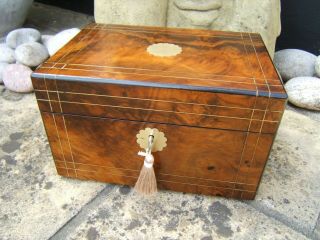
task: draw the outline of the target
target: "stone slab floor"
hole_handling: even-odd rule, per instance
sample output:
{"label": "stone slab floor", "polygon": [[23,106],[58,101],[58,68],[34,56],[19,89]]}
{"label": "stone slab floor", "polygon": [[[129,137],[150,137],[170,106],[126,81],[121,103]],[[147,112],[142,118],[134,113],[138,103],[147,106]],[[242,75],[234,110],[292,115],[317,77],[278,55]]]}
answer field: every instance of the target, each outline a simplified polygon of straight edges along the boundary
{"label": "stone slab floor", "polygon": [[[34,94],[18,94],[8,91],[0,84],[0,239],[18,240],[23,239],[90,239],[200,239],[204,240],[215,239],[320,239],[320,141],[319,114],[313,112],[301,111],[291,106],[286,111],[268,163],[255,201],[238,201],[221,198],[162,191],[153,199],[143,200],[134,195],[129,187],[94,182],[73,180],[61,177],[56,174],[49,147],[36,103]],[[66,28],[79,27],[93,20],[92,17],[43,5],[34,5],[26,25],[36,27],[46,34],[51,34]]]}

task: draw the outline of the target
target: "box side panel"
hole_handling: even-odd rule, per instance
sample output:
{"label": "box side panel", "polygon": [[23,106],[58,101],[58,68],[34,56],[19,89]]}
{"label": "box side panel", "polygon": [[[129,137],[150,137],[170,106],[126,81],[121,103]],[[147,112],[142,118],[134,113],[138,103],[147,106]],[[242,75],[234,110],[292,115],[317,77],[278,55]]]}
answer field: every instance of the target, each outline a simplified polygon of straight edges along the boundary
{"label": "box side panel", "polygon": [[58,174],[69,177],[76,177],[76,173],[74,169],[73,159],[71,153],[70,149],[70,145],[68,144],[68,140],[62,117],[58,115],[50,114],[45,114],[41,113],[42,118],[46,131],[51,150],[56,167]]}

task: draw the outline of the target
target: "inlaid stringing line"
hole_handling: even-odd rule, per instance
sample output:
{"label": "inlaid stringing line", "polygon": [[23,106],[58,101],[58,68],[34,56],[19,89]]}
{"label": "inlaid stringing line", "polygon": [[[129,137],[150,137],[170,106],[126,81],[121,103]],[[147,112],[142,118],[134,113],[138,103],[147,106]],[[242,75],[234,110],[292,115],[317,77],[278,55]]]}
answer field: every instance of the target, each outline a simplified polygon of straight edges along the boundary
{"label": "inlaid stringing line", "polygon": [[[202,178],[187,176],[185,176],[173,174],[159,173],[161,175],[166,175],[176,177],[188,178],[197,179],[205,181],[209,181],[223,183],[237,184],[240,185],[256,186],[255,184],[243,183],[239,183],[231,181],[224,181],[212,179]],[[104,165],[100,165],[84,163],[76,162],[76,165],[93,166],[106,168],[110,169],[121,170],[129,171],[138,173],[141,170],[135,170],[131,169],[123,168],[118,167],[118,168],[106,166]],[[55,160],[55,162],[62,162],[64,161]],[[70,162],[68,163],[72,163],[74,162]],[[80,170],[79,167],[78,170]]]}
{"label": "inlaid stringing line", "polygon": [[[77,44],[78,44],[82,43],[87,36],[90,36],[91,32],[93,32],[93,29],[97,28],[96,27],[95,25],[95,28],[91,29],[88,33],[83,36]],[[84,47],[82,48],[76,52],[72,58],[68,60],[71,61],[73,59],[74,59],[78,56],[80,52],[81,52],[85,49]],[[58,59],[59,60],[55,63],[61,63],[60,61],[65,57],[71,53],[72,51],[72,49],[71,49],[65,54],[64,54],[62,58]],[[98,32],[99,31],[96,31],[87,44],[88,45],[93,41],[94,37]],[[66,62],[65,64],[67,64]],[[65,67],[64,69],[66,69]]]}
{"label": "inlaid stringing line", "polygon": [[[65,131],[67,138],[68,143],[70,151],[71,158],[73,162],[74,167],[74,171],[77,178],[77,171],[75,167],[74,159],[72,150],[70,142],[67,128],[65,122],[64,114],[62,114],[61,115],[62,117],[65,130]],[[58,96],[58,102],[60,106],[61,112],[62,113],[64,113],[63,112],[59,96],[59,93]],[[56,88],[56,90],[58,90],[57,87],[56,82],[55,82]],[[55,79],[51,81],[55,81],[56,81]]]}
{"label": "inlaid stringing line", "polygon": [[44,77],[46,77],[44,74],[43,79],[45,86],[46,90],[45,91],[47,94],[49,104],[51,112],[53,112],[53,111],[50,100],[49,93],[46,82],[46,78]]}
{"label": "inlaid stringing line", "polygon": [[[252,120],[256,120],[257,119],[253,119],[254,113],[256,109],[256,106],[258,94],[258,90],[256,82],[255,81],[256,87],[256,93],[254,105],[251,116],[249,124],[247,131],[248,132],[247,134],[247,138],[251,127],[252,121]],[[250,65],[251,73],[254,79],[255,79],[253,72],[253,67],[251,61],[249,61],[248,56],[248,51],[245,43],[243,38],[243,34],[241,33],[242,40],[245,50],[246,57],[245,58],[249,65]],[[246,140],[247,142],[247,139]]]}
{"label": "inlaid stringing line", "polygon": [[[78,66],[93,67],[102,68],[121,69],[140,70],[144,71],[148,71],[161,72],[160,70],[149,69],[139,68],[131,68],[127,67],[111,66],[103,65],[83,64],[73,64],[69,63],[53,62],[45,62],[45,64],[52,64],[54,65],[59,64],[63,65],[61,68],[62,69],[63,69],[67,66]],[[261,79],[259,78],[248,77],[229,75],[225,75],[206,73],[201,73],[201,75],[207,75],[217,77],[240,78],[253,80],[257,79]],[[167,71],[167,70],[165,72],[178,73],[182,73],[184,72]],[[272,84],[272,86],[283,86],[280,84]],[[278,81],[280,80],[274,79],[268,79],[274,81]],[[75,68],[73,69],[77,70],[81,70],[83,69]],[[51,67],[47,67],[43,66],[42,68],[49,68]],[[265,84],[257,83],[259,85],[263,85]],[[60,69],[59,67],[55,67],[58,69]],[[240,82],[238,83],[242,83],[244,82]],[[94,71],[96,70],[91,70]],[[194,78],[197,79],[199,78]]]}
{"label": "inlaid stringing line", "polygon": [[[133,32],[142,33],[159,34],[159,33],[168,34],[166,33],[172,34],[190,37],[190,35],[172,31],[166,32],[161,31],[157,32],[153,31],[154,30],[147,31],[129,28],[112,28],[114,27],[108,28],[110,27],[106,28],[99,26],[94,27],[96,28],[84,28],[87,29],[98,29],[108,31],[113,31],[117,32],[121,31],[122,32],[126,31]],[[231,36],[233,35],[227,36],[223,36],[213,35],[206,35],[192,34],[192,36],[200,37],[217,38],[229,40],[238,40],[240,36],[235,36],[237,35]]]}
{"label": "inlaid stringing line", "polygon": [[[69,144],[71,156],[72,156],[74,170],[77,177],[77,172],[76,170],[74,161],[73,156],[72,150],[70,145],[69,138],[67,130],[65,123],[64,116],[62,115],[63,116],[63,120],[65,128],[65,129],[67,136]],[[55,85],[56,91],[57,89],[56,93],[57,91],[58,100],[60,108],[61,113],[63,113],[63,111],[62,106],[60,101],[60,97],[57,85],[56,80],[53,80]]]}
{"label": "inlaid stringing line", "polygon": [[[230,190],[232,190],[232,188],[227,187],[215,186],[199,184],[195,184],[182,182],[173,181],[163,180],[159,180],[157,181],[163,182],[176,183],[185,185],[198,186],[214,188]],[[108,173],[108,175],[110,175],[124,177],[137,179],[137,177],[124,175],[120,174],[116,174]],[[78,172],[85,172],[96,173],[96,171],[91,171],[87,170],[77,169]],[[236,189],[236,190],[245,192],[254,193],[254,191],[247,190],[243,189]],[[60,169],[67,169],[73,170],[72,168],[68,168],[58,167]]]}
{"label": "inlaid stringing line", "polygon": [[[256,89],[256,97],[258,96],[258,90],[257,85],[253,72],[253,67],[251,63],[252,62],[248,60],[248,53],[244,40],[242,32],[241,35],[243,46],[245,50],[245,59],[246,63],[250,66],[250,70],[252,77],[253,78]],[[256,99],[255,100],[255,105],[256,103]]]}
{"label": "inlaid stringing line", "polygon": [[[225,83],[240,84],[244,84],[256,87],[258,85],[265,86],[265,84],[255,83],[257,84],[252,83],[235,81],[229,81],[213,79],[200,78],[190,77],[177,76],[165,75],[155,75],[139,73],[127,73],[126,71],[125,75],[126,74],[130,75],[149,76],[171,78],[182,79],[195,80],[205,82],[220,82]],[[64,70],[72,70],[90,72],[98,72],[114,74],[123,74],[125,73],[124,72],[110,71],[95,70],[87,69],[81,69],[65,67]],[[61,70],[61,68],[51,67],[41,67],[41,69],[56,69]],[[95,77],[91,77],[85,76],[85,78],[90,79],[95,79]],[[271,85],[274,86],[282,86],[280,85]],[[231,89],[237,89],[235,88],[228,88]],[[140,81],[144,81],[146,80],[142,80]]]}
{"label": "inlaid stringing line", "polygon": [[250,39],[255,52],[256,57],[260,67],[262,73],[265,81],[266,86],[268,87],[269,97],[270,98],[271,93],[268,82],[266,78],[266,76],[264,72],[263,68],[258,55],[254,44],[250,33],[249,32]]}
{"label": "inlaid stringing line", "polygon": [[[245,151],[248,144],[248,141],[249,133],[252,121],[254,114],[255,108],[256,108],[258,92],[258,89],[256,89],[256,94],[254,102],[254,106],[251,115],[249,125],[247,131],[246,136],[242,150],[238,169],[236,175],[235,179],[235,183],[237,182],[242,163],[243,159],[243,155]],[[251,68],[251,73],[253,77],[253,75],[251,62],[249,62],[247,58],[248,54],[247,48],[246,48],[242,34],[241,33],[242,40],[246,55],[246,60],[249,64]],[[234,194],[234,189],[232,192],[232,197]],[[240,197],[241,199],[242,197],[242,192]],[[235,190],[235,186],[236,186],[235,184],[234,188]]]}
{"label": "inlaid stringing line", "polygon": [[[96,26],[96,29],[100,29],[108,31],[122,31],[135,32],[139,32],[155,34],[163,33],[164,34],[174,34],[181,35],[185,36],[190,37],[190,34],[184,33],[181,31],[170,30],[170,29],[164,31],[160,29],[157,29],[156,31],[152,29],[149,30],[140,28],[141,29],[137,28],[119,27],[109,25],[107,26],[98,26],[100,25]],[[219,38],[226,39],[239,39],[240,36],[235,34],[233,35],[225,35],[223,36],[215,34],[212,33],[207,35],[205,34],[198,34],[192,33],[192,36],[201,37]]]}
{"label": "inlaid stringing line", "polygon": [[224,183],[237,184],[241,185],[256,186],[255,184],[250,184],[238,183],[231,181],[232,182],[228,181],[215,180],[213,179],[201,178],[188,176],[184,176],[180,175],[172,174],[159,173],[160,175],[164,175],[176,177],[186,178],[197,179],[205,181],[212,181],[220,183]]}
{"label": "inlaid stringing line", "polygon": [[[62,56],[57,60],[58,61],[54,63],[60,63],[60,61],[72,52],[72,49],[71,49],[68,51]],[[82,43],[84,38],[88,36],[95,28],[92,28],[88,33],[84,34],[84,36],[76,43],[78,44]]]}
{"label": "inlaid stringing line", "polygon": [[[76,52],[72,58],[68,59],[68,61],[73,62],[72,60],[78,57],[81,51],[82,53],[86,47],[81,48],[79,51]],[[97,30],[91,37],[91,38],[86,45],[87,46],[89,46],[92,41],[94,41],[95,36],[99,33],[98,32]],[[89,35],[93,32],[91,31],[87,33],[87,36],[91,36]],[[81,41],[82,42],[84,38],[82,38]],[[67,69],[66,67],[63,69]],[[97,28],[97,26],[94,27]]]}
{"label": "inlaid stringing line", "polygon": [[[68,131],[65,123],[64,115],[62,114],[63,123],[65,128],[65,130],[67,137],[69,145],[72,160],[74,163],[73,155],[69,139]],[[69,51],[60,58],[58,60],[51,68],[51,69],[61,60],[68,54],[70,53],[72,49]],[[61,111],[61,113],[63,113],[61,104],[59,95],[57,86],[56,84],[56,88],[60,107]],[[84,37],[88,36],[87,35],[87,34],[83,36],[79,42],[83,41]],[[77,172],[75,168],[74,170],[77,177]],[[56,76],[55,74],[55,79],[54,79],[56,82]],[[92,32],[92,30],[88,32],[88,35],[91,31]],[[68,175],[69,177],[69,173],[68,171]],[[54,114],[53,115],[54,117]]]}
{"label": "inlaid stringing line", "polygon": [[[96,71],[94,70],[88,70],[72,68],[65,68],[66,65],[72,65],[89,66],[104,67],[117,68],[132,69],[136,69],[140,70],[139,68],[135,68],[117,67],[106,66],[96,65],[91,65],[79,64],[75,64],[61,63],[60,61],[67,55],[72,51],[70,50],[64,54],[57,62],[53,62],[55,66],[57,63],[64,64],[62,68],[61,69],[79,70],[90,71]],[[88,36],[93,30],[98,28],[97,24],[94,28],[88,28],[91,29],[91,30],[83,36],[79,42],[82,42],[84,38]],[[249,77],[238,76],[220,75],[214,74],[211,76],[221,76],[236,77],[248,79],[253,79]],[[82,48],[72,57],[74,58],[82,51],[86,48]],[[246,82],[237,82],[227,81],[226,82],[238,83],[249,84]],[[159,71],[157,70],[147,69],[143,69],[141,70],[150,71]],[[242,32],[241,34],[241,38],[243,39]],[[252,42],[251,36],[252,35],[249,35],[251,40]],[[200,79],[198,78],[190,78],[193,79]],[[44,68],[49,68],[47,67],[41,67]],[[274,85],[277,86],[282,86],[280,85]],[[167,77],[171,77],[173,76],[169,76]],[[206,74],[207,76],[207,73],[203,73]],[[91,38],[94,39],[94,37]],[[97,34],[96,32],[95,35]],[[163,75],[158,75],[161,76]]]}
{"label": "inlaid stringing line", "polygon": [[[261,126],[259,130],[259,133],[255,146],[252,158],[250,162],[250,167],[252,167],[253,163],[255,160],[256,152],[258,143],[259,143],[265,118],[266,114],[267,111],[269,106],[271,94],[270,89],[268,83],[266,79],[266,76],[262,67],[260,60],[253,42],[250,34],[249,34],[251,42],[255,52],[256,56],[257,59],[261,70],[265,80],[266,84],[268,87],[269,94],[268,99],[268,101],[264,112],[263,121],[261,122]],[[241,197],[242,199],[242,195],[241,193]]]}
{"label": "inlaid stringing line", "polygon": [[[255,51],[256,56],[261,70],[265,80],[266,84],[268,88],[269,93],[268,100],[266,108],[264,112],[264,115],[263,120],[265,119],[266,113],[269,107],[270,97],[271,97],[271,93],[268,82],[267,83],[266,76],[262,67],[262,65],[258,56],[256,49],[254,45],[250,34],[249,34],[253,47]],[[263,121],[260,128],[260,133],[261,133],[263,126]]]}
{"label": "inlaid stringing line", "polygon": [[[117,66],[100,65],[88,64],[78,64],[70,63],[58,63],[60,64],[64,64],[70,66],[79,66],[92,67],[103,68],[120,69],[139,70],[154,72],[161,72],[161,70],[154,69],[138,68],[127,67]],[[245,79],[249,79],[253,80],[253,78],[241,76],[223,75],[219,74],[203,73],[201,73],[201,75],[218,76],[224,76],[232,78],[233,77],[241,78]],[[167,70],[164,72],[175,73],[182,73],[184,72],[172,71]],[[53,64],[56,62],[45,62],[48,63]]]}
{"label": "inlaid stringing line", "polygon": [[[241,107],[236,107],[221,105],[215,105],[196,103],[186,102],[172,101],[157,99],[140,98],[130,97],[118,96],[108,95],[94,94],[86,93],[82,93],[63,91],[58,91],[59,93],[66,94],[72,94],[83,95],[94,96],[110,98],[117,98],[133,100],[149,101],[162,102],[180,104],[193,105],[197,105],[207,107],[212,107],[227,108],[236,109],[251,110],[264,111],[264,109],[247,108]],[[277,113],[283,113],[280,111],[270,111],[268,112]],[[35,91],[36,91],[42,92],[46,90],[35,89]],[[48,92],[58,92],[56,91],[48,90]],[[40,99],[40,98],[37,100],[41,100],[46,101],[46,99]]]}
{"label": "inlaid stringing line", "polygon": [[[116,108],[127,109],[139,110],[150,111],[158,112],[175,113],[179,114],[196,115],[208,117],[215,117],[226,118],[244,120],[250,120],[270,122],[278,122],[280,121],[265,120],[257,119],[243,118],[227,116],[219,115],[202,114],[186,112],[172,111],[166,110],[150,109],[140,108],[128,107],[112,105],[99,104],[89,103],[74,102],[66,101],[60,101],[62,103],[79,104],[84,105],[88,105],[106,107]],[[38,99],[38,101],[47,101],[49,100],[43,99]],[[58,102],[59,101],[52,100],[50,101],[54,102]]]}
{"label": "inlaid stringing line", "polygon": [[[61,142],[59,133],[55,118],[55,115],[53,114],[49,114],[52,116],[54,123],[56,131],[56,133],[58,137],[60,148],[64,161],[65,167],[67,168],[66,161],[64,154],[64,153]],[[52,108],[49,95],[48,91],[47,90],[47,94],[50,107],[52,113]],[[47,86],[45,77],[45,75],[43,80],[45,84],[46,89],[48,89]],[[67,170],[67,174],[69,177],[69,171]]]}
{"label": "inlaid stringing line", "polygon": [[[244,140],[244,145],[242,151],[238,169],[236,173],[235,182],[236,183],[238,179],[239,173],[241,169],[243,160],[243,156],[247,146],[248,142],[248,137],[250,133],[249,133],[252,122],[253,117],[256,106],[258,93],[258,89],[256,87],[256,94],[255,98],[254,107],[252,111],[250,120],[246,135],[245,142]],[[248,59],[248,53],[243,37],[242,32],[241,34],[242,40],[245,51],[246,57],[246,61],[250,66],[252,76],[253,76],[252,65],[250,61]],[[232,196],[234,195],[234,191],[233,189]],[[240,198],[242,199],[242,192]],[[235,190],[235,187],[234,188]]]}
{"label": "inlaid stringing line", "polygon": [[[56,67],[55,67],[58,63],[59,62],[55,62],[49,69],[56,69]],[[60,68],[59,67],[59,69],[60,69]]]}

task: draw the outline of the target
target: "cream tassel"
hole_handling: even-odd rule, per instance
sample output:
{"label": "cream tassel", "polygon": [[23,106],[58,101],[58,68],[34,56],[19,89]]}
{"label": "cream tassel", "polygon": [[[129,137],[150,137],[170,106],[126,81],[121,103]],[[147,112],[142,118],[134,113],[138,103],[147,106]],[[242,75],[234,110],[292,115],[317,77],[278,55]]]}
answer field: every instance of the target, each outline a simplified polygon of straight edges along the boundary
{"label": "cream tassel", "polygon": [[151,154],[154,137],[153,132],[149,135],[148,148],[146,152],[139,152],[138,155],[143,156],[145,157],[143,166],[140,173],[139,177],[135,185],[134,190],[140,194],[146,196],[154,194],[157,192],[157,184],[153,166],[154,160],[154,158],[152,154]]}

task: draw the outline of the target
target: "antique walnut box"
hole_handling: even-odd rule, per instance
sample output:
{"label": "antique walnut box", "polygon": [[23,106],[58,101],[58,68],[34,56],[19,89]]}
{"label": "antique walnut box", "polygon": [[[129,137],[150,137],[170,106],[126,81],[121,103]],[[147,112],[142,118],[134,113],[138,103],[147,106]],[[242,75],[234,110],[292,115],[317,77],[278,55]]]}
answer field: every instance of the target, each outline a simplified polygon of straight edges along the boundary
{"label": "antique walnut box", "polygon": [[33,84],[58,174],[68,177],[131,185],[135,184],[144,160],[136,154],[141,149],[137,141],[137,133],[146,128],[155,128],[164,133],[167,146],[160,151],[154,153],[155,161],[154,167],[159,188],[177,191],[214,195],[243,199],[254,199],[258,186],[284,110],[287,96],[262,39],[259,34],[196,30],[92,24],[86,27],[71,41],[37,69],[32,75]]}

